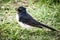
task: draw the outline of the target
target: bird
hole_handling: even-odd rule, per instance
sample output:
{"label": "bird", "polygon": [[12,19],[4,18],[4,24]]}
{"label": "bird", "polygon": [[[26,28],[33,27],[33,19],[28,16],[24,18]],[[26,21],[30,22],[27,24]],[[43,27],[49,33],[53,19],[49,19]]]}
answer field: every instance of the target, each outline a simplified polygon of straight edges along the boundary
{"label": "bird", "polygon": [[43,28],[44,27],[49,29],[53,31],[57,31],[57,30],[51,27],[49,27],[49,26],[37,21],[38,20],[35,20],[32,16],[28,14],[25,7],[21,6],[17,8],[16,21],[17,19],[18,24],[24,28],[28,29],[32,26],[33,27],[39,28]]}

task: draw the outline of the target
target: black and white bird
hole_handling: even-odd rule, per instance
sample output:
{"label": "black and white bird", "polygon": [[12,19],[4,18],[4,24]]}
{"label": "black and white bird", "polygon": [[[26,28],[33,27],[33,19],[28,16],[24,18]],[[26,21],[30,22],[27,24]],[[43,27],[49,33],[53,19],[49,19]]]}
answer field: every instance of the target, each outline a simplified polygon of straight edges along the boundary
{"label": "black and white bird", "polygon": [[45,27],[53,31],[57,31],[57,30],[48,26],[41,23],[37,21],[31,16],[27,13],[26,8],[21,6],[21,8],[20,6],[17,10],[18,14],[17,12],[16,17],[17,21],[19,24],[20,25],[24,28],[28,28],[27,29],[31,28],[31,26],[41,28]]}

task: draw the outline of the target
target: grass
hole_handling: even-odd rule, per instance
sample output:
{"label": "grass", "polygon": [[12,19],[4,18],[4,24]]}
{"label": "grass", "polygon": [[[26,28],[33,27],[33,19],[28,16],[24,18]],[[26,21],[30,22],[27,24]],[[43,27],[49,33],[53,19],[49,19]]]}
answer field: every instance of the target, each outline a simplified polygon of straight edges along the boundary
{"label": "grass", "polygon": [[47,32],[45,28],[42,29],[38,28],[32,31],[33,30],[29,30],[21,28],[16,21],[15,16],[16,12],[15,8],[21,5],[20,4],[21,2],[23,6],[27,6],[28,4],[27,10],[30,15],[32,15],[32,17],[33,17],[38,21],[45,24],[50,26],[56,29],[60,30],[60,6],[59,2],[56,1],[56,3],[54,0],[50,1],[52,0],[48,0],[48,3],[47,0],[44,1],[44,0],[39,1],[41,0],[37,1],[31,1],[31,0],[27,2],[28,3],[24,5],[24,3],[23,3],[19,0],[17,1],[13,0],[15,1],[9,0],[10,1],[5,0],[1,2],[0,9],[0,40],[60,40],[60,33],[58,32],[48,31]]}

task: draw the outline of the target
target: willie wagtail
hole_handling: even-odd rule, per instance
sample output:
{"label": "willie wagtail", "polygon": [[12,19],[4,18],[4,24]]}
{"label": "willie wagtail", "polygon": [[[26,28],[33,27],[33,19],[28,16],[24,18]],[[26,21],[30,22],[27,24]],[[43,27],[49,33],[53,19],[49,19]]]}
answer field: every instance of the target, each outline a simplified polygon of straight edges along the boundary
{"label": "willie wagtail", "polygon": [[50,27],[39,22],[32,18],[32,16],[31,16],[27,13],[26,8],[21,6],[21,8],[20,6],[17,10],[18,13],[16,15],[17,22],[23,27],[26,28],[30,28],[31,26],[41,28],[45,27],[53,31],[58,31],[55,29]]}

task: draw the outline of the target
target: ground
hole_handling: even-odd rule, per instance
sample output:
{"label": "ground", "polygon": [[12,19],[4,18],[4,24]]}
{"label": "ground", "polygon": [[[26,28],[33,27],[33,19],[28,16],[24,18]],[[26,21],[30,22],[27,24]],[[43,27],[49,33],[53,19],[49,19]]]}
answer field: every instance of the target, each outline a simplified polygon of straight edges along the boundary
{"label": "ground", "polygon": [[14,9],[17,8],[22,5],[23,6],[27,8],[27,12],[34,18],[38,21],[45,24],[50,26],[58,30],[60,30],[60,13],[59,15],[60,11],[60,6],[59,2],[57,3],[56,1],[56,3],[51,0],[47,0],[49,1],[47,2],[43,0],[44,1],[40,0],[42,1],[37,1],[33,0],[35,1],[29,1],[31,0],[27,1],[25,1],[27,0],[23,1],[17,0],[19,1],[16,0],[12,1],[14,0],[10,0],[6,1],[8,0],[3,1],[1,0],[0,5],[1,3],[0,8],[0,40],[60,40],[60,32],[55,32],[46,30],[46,28],[40,29],[42,28],[37,28],[33,30],[34,29],[30,30],[24,29],[20,27],[20,25],[16,22],[15,15],[15,14],[18,12]]}

